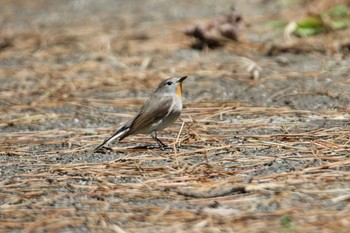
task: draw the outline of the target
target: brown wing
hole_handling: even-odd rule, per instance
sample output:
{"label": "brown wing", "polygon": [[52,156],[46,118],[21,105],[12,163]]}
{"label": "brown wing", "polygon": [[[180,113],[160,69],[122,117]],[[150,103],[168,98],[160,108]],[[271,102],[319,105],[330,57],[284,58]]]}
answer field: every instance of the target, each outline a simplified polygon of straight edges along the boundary
{"label": "brown wing", "polygon": [[127,133],[120,138],[120,140],[138,131],[143,128],[145,128],[151,125],[165,116],[169,113],[169,109],[172,103],[173,99],[171,96],[163,96],[155,94],[149,98],[144,104],[141,108],[139,113],[134,119],[129,122],[128,121],[128,126],[130,129]]}

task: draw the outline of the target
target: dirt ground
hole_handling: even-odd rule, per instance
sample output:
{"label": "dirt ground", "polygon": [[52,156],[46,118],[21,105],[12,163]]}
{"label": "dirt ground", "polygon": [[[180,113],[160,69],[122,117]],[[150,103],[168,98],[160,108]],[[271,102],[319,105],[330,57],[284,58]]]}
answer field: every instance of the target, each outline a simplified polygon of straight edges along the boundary
{"label": "dirt ground", "polygon": [[[17,0],[0,0],[0,159],[0,232],[279,232],[349,232],[350,226],[350,59],[350,29],[334,31],[308,38],[285,38],[283,27],[271,27],[273,22],[298,20],[308,12],[318,12],[347,1],[308,1],[238,0],[234,1],[184,0],[177,1],[65,0],[58,1],[48,0],[27,1]],[[162,80],[169,76],[189,75],[183,86],[185,107],[180,120],[157,135],[170,147],[166,150],[141,148],[155,143],[148,135],[131,136],[120,143],[112,145],[113,152],[97,153],[92,150],[133,115]],[[239,41],[222,41],[223,45],[215,49],[205,48],[201,50],[191,49],[192,39],[183,32],[195,24],[207,24],[216,17],[227,14],[233,4],[247,25],[239,34]],[[249,67],[256,71],[254,79]]]}

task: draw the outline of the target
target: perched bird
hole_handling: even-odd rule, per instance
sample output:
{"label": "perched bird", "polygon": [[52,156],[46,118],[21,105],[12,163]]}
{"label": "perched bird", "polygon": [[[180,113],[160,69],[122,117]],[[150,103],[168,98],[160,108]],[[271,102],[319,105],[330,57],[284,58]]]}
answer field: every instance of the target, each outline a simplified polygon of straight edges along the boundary
{"label": "perched bird", "polygon": [[177,120],[181,113],[183,107],[182,100],[182,82],[188,77],[186,76],[179,78],[176,77],[167,79],[161,82],[155,91],[145,102],[136,116],[130,120],[123,126],[115,132],[112,136],[107,139],[94,150],[98,150],[107,146],[113,141],[117,139],[120,141],[129,136],[135,134],[150,134],[162,150],[166,145],[157,138],[157,131],[164,129]]}

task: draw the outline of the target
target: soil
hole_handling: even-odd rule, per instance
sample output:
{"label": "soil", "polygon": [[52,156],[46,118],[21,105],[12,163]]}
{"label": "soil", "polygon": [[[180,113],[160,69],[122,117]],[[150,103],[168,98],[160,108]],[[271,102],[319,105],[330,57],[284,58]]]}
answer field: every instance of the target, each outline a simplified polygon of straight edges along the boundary
{"label": "soil", "polygon": [[[205,25],[230,11],[232,1],[225,0],[217,1],[198,0],[192,1],[134,1],[90,0],[38,1],[1,0],[0,17],[0,109],[3,113],[0,118],[0,232],[293,232],[347,232],[350,228],[350,109],[348,104],[350,99],[350,57],[345,48],[350,44],[350,29],[333,31],[308,38],[293,37],[286,41],[282,27],[270,27],[271,23],[279,20],[289,22],[300,19],[312,9],[319,12],[343,1],[303,1],[237,0],[234,7],[241,14],[246,27],[238,31],[239,41],[218,38],[223,45],[214,49],[192,49],[193,39],[184,34],[185,30],[194,25]],[[155,144],[148,135],[135,135],[112,145],[112,150],[101,153],[92,150],[138,111],[141,105],[164,78],[189,75],[183,84],[184,108],[181,118],[173,125],[158,134],[160,139],[170,146],[165,150],[149,147]]]}

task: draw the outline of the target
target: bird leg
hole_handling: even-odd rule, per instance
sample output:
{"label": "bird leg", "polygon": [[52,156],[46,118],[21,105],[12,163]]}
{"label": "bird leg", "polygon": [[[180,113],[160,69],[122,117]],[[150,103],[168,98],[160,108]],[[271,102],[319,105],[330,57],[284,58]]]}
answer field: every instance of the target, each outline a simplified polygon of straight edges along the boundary
{"label": "bird leg", "polygon": [[156,131],[152,131],[151,133],[151,137],[156,141],[158,145],[161,150],[165,150],[164,149],[166,146],[162,141],[157,138],[157,133]]}

